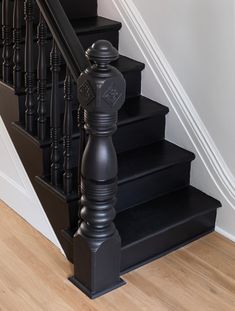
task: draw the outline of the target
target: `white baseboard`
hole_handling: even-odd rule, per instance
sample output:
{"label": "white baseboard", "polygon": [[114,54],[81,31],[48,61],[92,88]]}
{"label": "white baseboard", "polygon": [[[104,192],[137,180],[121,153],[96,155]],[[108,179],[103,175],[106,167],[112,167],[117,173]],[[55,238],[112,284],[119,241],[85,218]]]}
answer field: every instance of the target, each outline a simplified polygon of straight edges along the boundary
{"label": "white baseboard", "polygon": [[231,234],[225,230],[217,226],[216,225],[215,231],[224,236],[230,240],[234,242],[235,242],[235,236]]}
{"label": "white baseboard", "polygon": [[[29,195],[25,189],[25,188],[20,185],[4,173],[0,171],[0,199],[4,202],[17,213],[29,223],[31,224],[32,222],[32,213],[29,211],[32,207],[33,203]],[[34,226],[37,230],[41,231],[36,222]]]}

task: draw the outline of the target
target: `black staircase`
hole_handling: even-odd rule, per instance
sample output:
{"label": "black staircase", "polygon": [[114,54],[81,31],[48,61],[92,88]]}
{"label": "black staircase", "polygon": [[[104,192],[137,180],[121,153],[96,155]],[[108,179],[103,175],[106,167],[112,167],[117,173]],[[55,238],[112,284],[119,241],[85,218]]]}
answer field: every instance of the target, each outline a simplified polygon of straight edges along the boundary
{"label": "black staircase", "polygon": [[69,260],[74,263],[74,275],[69,279],[90,297],[94,298],[123,284],[120,275],[186,244],[214,230],[217,209],[220,203],[190,185],[190,167],[195,155],[165,140],[165,120],[169,109],[141,95],[141,73],[145,65],[117,53],[121,23],[97,16],[97,0],[80,1],[70,0],[2,0],[2,15],[0,105],[0,112],[44,209]]}

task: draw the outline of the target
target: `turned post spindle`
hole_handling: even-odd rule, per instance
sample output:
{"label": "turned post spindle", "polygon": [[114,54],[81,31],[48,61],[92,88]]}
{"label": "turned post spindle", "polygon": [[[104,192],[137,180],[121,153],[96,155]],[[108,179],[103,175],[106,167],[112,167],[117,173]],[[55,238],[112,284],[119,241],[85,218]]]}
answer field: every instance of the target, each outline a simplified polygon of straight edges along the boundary
{"label": "turned post spindle", "polygon": [[51,140],[51,181],[52,185],[57,186],[60,184],[61,172],[62,171],[60,163],[60,153],[59,144],[61,136],[60,111],[58,103],[59,91],[59,83],[60,61],[60,52],[54,39],[53,41],[52,50],[50,54],[50,60],[52,76],[51,102],[50,103],[50,118]]}
{"label": "turned post spindle", "polygon": [[2,69],[2,77],[4,82],[7,83],[11,83],[11,63],[12,51],[11,53],[12,44],[11,40],[12,40],[11,32],[10,15],[10,0],[2,0],[2,33],[3,47],[2,56],[3,60]]}
{"label": "turned post spindle", "polygon": [[21,22],[20,18],[21,10],[21,6],[22,2],[19,0],[15,0],[14,4],[13,17],[13,65],[13,84],[16,94],[17,94],[21,91],[22,85],[22,69],[21,48]]}
{"label": "turned post spindle", "polygon": [[72,171],[72,137],[73,118],[72,115],[72,102],[73,98],[72,93],[72,78],[70,73],[68,69],[67,68],[66,78],[64,84],[64,93],[65,105],[64,122],[63,126],[64,146],[64,153],[63,151],[64,159],[64,164],[63,185],[65,194],[67,195],[71,194],[72,190],[72,176],[73,178]]}
{"label": "turned post spindle", "polygon": [[37,35],[39,51],[38,58],[37,74],[38,86],[38,121],[37,119],[38,135],[40,141],[44,141],[46,137],[46,103],[47,81],[47,60],[46,56],[47,34],[47,26],[44,18],[40,12],[40,17],[38,26],[37,31]]}
{"label": "turned post spindle", "polygon": [[35,0],[25,0],[24,5],[24,10],[26,25],[25,48],[25,88],[26,94],[25,105],[26,109],[25,114],[25,129],[31,134],[35,134],[36,130],[36,107],[34,95],[35,80],[34,71],[34,55],[33,32],[34,14],[35,4]]}
{"label": "turned post spindle", "polygon": [[100,40],[87,50],[86,55],[94,65],[83,72],[78,80],[78,100],[85,112],[85,126],[88,136],[88,141],[82,158],[81,181],[81,206],[82,204],[81,215],[82,221],[74,238],[74,276],[70,278],[73,283],[91,297],[94,298],[123,284],[120,278],[120,265],[121,243],[119,234],[114,225],[116,196],[117,190],[117,175],[118,171],[117,162],[117,155],[112,140],[112,135],[116,131],[118,111],[124,103],[125,97],[125,81],[121,73],[108,64],[118,58],[118,52],[108,41]]}
{"label": "turned post spindle", "polygon": [[79,103],[78,116],[78,126],[80,135],[79,144],[79,151],[78,170],[78,194],[79,198],[78,207],[78,226],[80,226],[81,220],[81,207],[82,209],[81,202],[81,175],[82,159],[86,144],[86,134],[85,129],[84,114],[84,110],[80,104]]}

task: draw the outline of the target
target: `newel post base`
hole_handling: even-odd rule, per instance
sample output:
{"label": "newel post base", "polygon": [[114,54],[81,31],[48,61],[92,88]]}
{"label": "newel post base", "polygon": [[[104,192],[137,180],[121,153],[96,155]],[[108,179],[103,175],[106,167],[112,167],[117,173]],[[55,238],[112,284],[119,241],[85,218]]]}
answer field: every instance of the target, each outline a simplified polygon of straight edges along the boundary
{"label": "newel post base", "polygon": [[120,265],[121,243],[118,231],[109,238],[102,242],[96,244],[93,240],[82,235],[80,231],[74,241],[74,257],[78,263],[74,265],[74,276],[68,279],[90,298],[94,299],[107,293],[125,284],[125,283],[120,277]]}
{"label": "newel post base", "polygon": [[78,99],[81,106],[84,110],[84,114],[85,128],[88,135],[88,141],[82,158],[81,171],[81,209],[80,213],[79,226],[73,240],[74,246],[74,276],[69,280],[91,298],[95,298],[104,294],[124,284],[120,277],[121,241],[119,234],[114,224],[116,213],[115,209],[117,189],[117,179],[118,171],[116,151],[113,144],[112,137],[117,127],[118,112],[125,100],[125,92],[126,86],[124,78],[118,70],[108,64],[118,58],[118,52],[108,41],[100,40],[87,50],[86,55],[94,65],[83,72],[78,80]]}

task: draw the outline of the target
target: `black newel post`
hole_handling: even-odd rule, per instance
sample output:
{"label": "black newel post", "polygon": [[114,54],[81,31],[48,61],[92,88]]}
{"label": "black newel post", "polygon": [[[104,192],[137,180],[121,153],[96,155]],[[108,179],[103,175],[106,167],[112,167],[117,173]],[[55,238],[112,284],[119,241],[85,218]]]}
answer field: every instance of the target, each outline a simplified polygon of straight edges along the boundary
{"label": "black newel post", "polygon": [[85,111],[85,127],[89,136],[82,160],[81,181],[81,192],[82,196],[81,201],[82,206],[81,213],[82,220],[74,239],[74,263],[75,275],[70,280],[91,298],[95,298],[124,284],[120,277],[120,268],[121,240],[113,222],[115,215],[115,208],[117,188],[117,174],[118,172],[116,152],[112,140],[112,136],[116,129],[117,125],[117,113],[123,104],[125,99],[125,80],[119,71],[108,64],[118,58],[118,51],[107,41],[102,40],[95,43],[91,48],[87,50],[86,55],[94,65],[83,73],[78,80],[78,98],[81,105]]}

